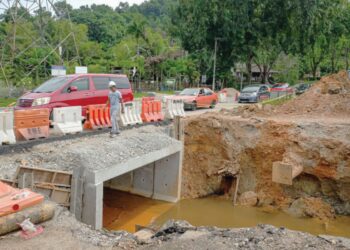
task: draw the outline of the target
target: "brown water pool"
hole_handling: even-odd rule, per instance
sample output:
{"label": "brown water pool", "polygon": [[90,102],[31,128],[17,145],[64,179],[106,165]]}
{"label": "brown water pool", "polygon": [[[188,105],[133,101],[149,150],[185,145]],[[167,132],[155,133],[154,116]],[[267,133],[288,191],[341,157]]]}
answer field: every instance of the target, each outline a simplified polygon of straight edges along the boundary
{"label": "brown water pool", "polygon": [[215,226],[223,228],[231,228],[252,227],[258,224],[270,224],[279,227],[285,227],[294,230],[304,231],[316,235],[323,234],[350,237],[350,217],[340,216],[326,223],[320,221],[316,219],[306,218],[295,218],[283,212],[278,211],[268,212],[260,208],[245,207],[239,206],[233,207],[231,201],[218,197],[212,197],[190,200],[183,200],[175,204],[158,201],[126,193],[107,189],[105,190],[104,209],[104,227],[111,230],[125,230],[131,232],[135,232],[135,225],[146,226],[150,224],[160,226],[170,219],[185,220],[196,226]]}

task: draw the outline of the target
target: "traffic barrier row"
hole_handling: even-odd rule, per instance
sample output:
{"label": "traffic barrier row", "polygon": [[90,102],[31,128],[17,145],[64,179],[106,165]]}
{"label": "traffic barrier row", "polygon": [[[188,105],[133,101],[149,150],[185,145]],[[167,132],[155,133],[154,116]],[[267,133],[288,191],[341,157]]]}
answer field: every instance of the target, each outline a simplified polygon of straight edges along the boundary
{"label": "traffic barrier row", "polygon": [[122,104],[124,108],[124,113],[121,114],[121,121],[124,127],[125,126],[134,125],[143,123],[141,116],[141,112],[140,103],[138,102],[128,102],[130,103],[126,103]]}
{"label": "traffic barrier row", "polygon": [[142,99],[142,108],[141,117],[144,123],[145,122],[152,122],[163,121],[164,119],[164,115],[162,112],[162,105],[161,101],[156,100],[153,98],[147,97]]}
{"label": "traffic barrier row", "polygon": [[11,111],[0,111],[0,145],[5,144],[14,144],[16,141],[14,132],[13,127],[13,118],[14,120],[13,112]]}
{"label": "traffic barrier row", "polygon": [[86,112],[87,118],[84,124],[84,128],[87,129],[94,129],[92,130],[111,127],[110,110],[110,108],[105,106],[106,105],[89,105]]}
{"label": "traffic barrier row", "polygon": [[[0,145],[5,144],[13,144],[17,141],[26,140],[31,140],[49,137],[50,126],[52,124],[54,133],[59,134],[70,134],[82,132],[85,129],[99,129],[111,127],[110,108],[103,105],[89,105],[86,111],[86,119],[83,127],[82,106],[72,107],[54,108],[52,114],[52,120],[50,125],[50,110],[46,109],[8,110],[0,110]],[[162,105],[161,101],[157,100],[153,97],[148,97],[142,99],[142,105],[138,102],[124,103],[124,113],[120,115],[120,120],[123,126],[141,124],[144,122],[152,122],[163,121],[165,116],[162,110]],[[166,106],[166,115],[168,119],[174,119],[175,116],[185,116],[184,105],[183,100],[168,100]]]}
{"label": "traffic barrier row", "polygon": [[76,106],[74,107],[69,107],[57,108],[53,109],[53,119],[54,131],[57,133],[65,135],[66,134],[71,134],[78,133],[83,131],[82,120],[83,120],[82,113],[82,107],[80,106]]}
{"label": "traffic barrier row", "polygon": [[184,105],[184,101],[182,100],[177,100],[167,99],[166,102],[166,110],[165,117],[168,119],[174,119],[175,116],[179,116],[184,117],[185,115]]}

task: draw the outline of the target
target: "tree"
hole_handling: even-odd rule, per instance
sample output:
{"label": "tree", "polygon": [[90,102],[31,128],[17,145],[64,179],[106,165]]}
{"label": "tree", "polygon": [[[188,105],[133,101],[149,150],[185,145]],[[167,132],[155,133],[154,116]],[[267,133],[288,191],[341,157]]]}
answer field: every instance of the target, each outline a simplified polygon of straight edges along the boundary
{"label": "tree", "polygon": [[344,31],[344,27],[341,23],[341,15],[345,2],[341,0],[320,0],[316,1],[308,0],[299,0],[295,2],[293,10],[291,14],[292,23],[289,27],[291,34],[295,37],[293,43],[292,52],[300,54],[302,58],[303,63],[308,71],[312,72],[314,78],[316,78],[317,71],[320,65],[325,59],[327,56],[331,55],[333,63],[332,70],[335,70],[335,55],[329,52],[335,47]]}
{"label": "tree", "polygon": [[72,10],[71,17],[72,21],[81,24],[85,24],[88,28],[88,35],[90,40],[98,42],[103,44],[107,48],[112,46],[116,43],[119,42],[126,33],[126,26],[124,22],[124,17],[110,7],[106,5],[96,5],[94,4],[90,7],[92,8],[84,6],[79,9]]}

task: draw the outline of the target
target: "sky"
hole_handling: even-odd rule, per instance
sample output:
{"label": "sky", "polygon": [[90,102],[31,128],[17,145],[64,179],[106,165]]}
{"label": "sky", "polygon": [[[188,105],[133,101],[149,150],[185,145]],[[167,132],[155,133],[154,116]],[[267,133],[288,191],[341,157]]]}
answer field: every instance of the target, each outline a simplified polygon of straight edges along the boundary
{"label": "sky", "polygon": [[145,0],[82,0],[84,1],[78,0],[68,0],[66,1],[74,7],[74,8],[78,8],[82,5],[102,4],[105,4],[110,6],[114,8],[118,6],[119,4],[119,2],[127,2],[131,5],[137,3],[135,4],[139,4]]}

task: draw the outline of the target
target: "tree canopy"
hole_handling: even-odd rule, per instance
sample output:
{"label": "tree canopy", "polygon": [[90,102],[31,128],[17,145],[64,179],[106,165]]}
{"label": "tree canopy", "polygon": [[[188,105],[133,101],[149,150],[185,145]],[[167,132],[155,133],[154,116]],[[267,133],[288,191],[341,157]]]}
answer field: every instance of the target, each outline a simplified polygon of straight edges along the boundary
{"label": "tree canopy", "polygon": [[[207,81],[212,77],[215,42],[217,46],[217,79],[227,85],[232,84],[235,80],[234,72],[238,64],[245,65],[245,74],[249,83],[253,64],[260,70],[261,82],[268,82],[271,70],[279,71],[278,80],[293,82],[307,74],[317,78],[318,72],[327,73],[349,68],[350,40],[350,11],[349,2],[344,0],[164,0],[150,0],[138,5],[130,5],[126,2],[122,2],[114,9],[106,5],[97,5],[85,6],[75,9],[64,1],[56,1],[50,9],[42,8],[30,11],[22,6],[11,6],[0,15],[0,37],[2,58],[0,80],[1,84],[16,85],[34,85],[50,76],[50,66],[66,64],[69,72],[73,72],[76,65],[87,65],[90,72],[110,72],[112,68],[119,68],[135,82],[147,81],[154,83],[157,88],[161,82],[170,78],[193,85],[202,83],[201,75],[206,75]],[[133,69],[137,69],[137,75],[133,74]]]}

